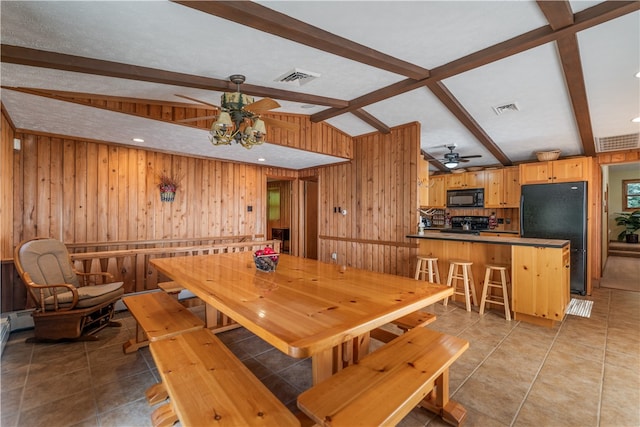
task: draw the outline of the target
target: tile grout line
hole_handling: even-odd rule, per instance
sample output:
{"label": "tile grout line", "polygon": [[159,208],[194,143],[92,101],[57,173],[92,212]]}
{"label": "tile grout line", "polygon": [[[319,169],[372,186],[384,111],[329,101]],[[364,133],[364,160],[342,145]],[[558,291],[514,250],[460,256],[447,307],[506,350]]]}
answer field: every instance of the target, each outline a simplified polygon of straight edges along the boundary
{"label": "tile grout line", "polygon": [[[451,396],[455,395],[473,375],[486,361],[500,346],[513,332],[521,322],[514,320],[513,321],[517,322],[515,326],[509,330],[509,331],[494,347],[470,373],[459,385],[454,391]],[[460,332],[457,336],[459,336],[469,328],[477,323],[481,320],[481,316],[476,321],[470,324],[462,330]]]}
{"label": "tile grout line", "polygon": [[27,374],[25,376],[24,382],[23,384],[19,402],[18,407],[17,421],[16,425],[19,426],[20,424],[20,420],[22,413],[22,409],[24,398],[27,388],[28,379],[31,372],[32,362],[33,364],[33,359],[35,351],[35,343],[30,343],[31,347],[31,350],[29,358]]}
{"label": "tile grout line", "polygon": [[597,427],[599,427],[601,423],[602,399],[603,394],[604,382],[605,367],[607,354],[608,336],[609,328],[609,317],[611,314],[611,291],[607,289],[607,296],[608,294],[607,303],[607,312],[605,333],[604,352],[602,360],[602,365],[599,385],[598,394],[598,405],[596,415]]}
{"label": "tile grout line", "polygon": [[565,313],[565,317],[561,323],[560,326],[546,352],[543,359],[534,376],[528,388],[515,413],[511,423],[510,422],[510,427],[513,427],[516,421],[521,410],[529,396],[534,385],[538,378],[540,372],[545,364],[549,354],[553,348],[557,340],[560,333],[565,325],[566,315]]}

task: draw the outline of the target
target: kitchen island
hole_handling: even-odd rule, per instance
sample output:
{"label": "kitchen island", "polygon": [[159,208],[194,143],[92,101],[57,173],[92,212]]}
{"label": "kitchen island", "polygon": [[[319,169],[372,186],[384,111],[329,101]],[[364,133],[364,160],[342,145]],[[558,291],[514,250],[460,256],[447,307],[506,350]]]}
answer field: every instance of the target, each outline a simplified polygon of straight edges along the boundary
{"label": "kitchen island", "polygon": [[473,262],[472,270],[475,281],[476,294],[481,295],[483,285],[485,266],[489,264],[504,264],[510,266],[512,287],[510,298],[514,319],[551,327],[557,322],[562,320],[570,300],[570,244],[569,240],[539,239],[504,236],[494,236],[438,232],[425,232],[424,235],[413,234],[406,237],[419,240],[418,255],[438,257],[439,270],[446,273],[441,277],[444,283],[450,259],[465,259]]}

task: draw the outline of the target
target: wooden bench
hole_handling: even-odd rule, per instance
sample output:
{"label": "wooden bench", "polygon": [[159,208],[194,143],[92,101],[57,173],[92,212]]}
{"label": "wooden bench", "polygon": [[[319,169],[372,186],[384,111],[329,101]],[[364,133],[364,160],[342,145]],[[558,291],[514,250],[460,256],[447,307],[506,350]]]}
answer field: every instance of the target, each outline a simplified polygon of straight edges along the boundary
{"label": "wooden bench", "polygon": [[159,282],[157,287],[175,299],[178,299],[180,292],[185,289],[177,282],[173,281],[169,281],[165,282]]}
{"label": "wooden bench", "polygon": [[424,328],[414,328],[363,358],[356,364],[350,366],[301,394],[297,399],[298,407],[315,422],[319,425],[344,426],[363,425],[377,426],[398,424],[417,404],[438,414],[447,422],[454,425],[461,425],[466,417],[466,410],[459,404],[449,399],[449,367],[470,346],[466,340]]}
{"label": "wooden bench", "polygon": [[[423,327],[434,322],[436,319],[436,315],[434,314],[418,311],[404,316],[392,322],[391,323],[397,326],[405,332],[417,327]],[[369,333],[371,337],[384,343],[388,343],[397,337],[399,335],[381,328],[376,328]]]}
{"label": "wooden bench", "polygon": [[123,353],[131,353],[136,351],[140,348],[148,345],[150,341],[154,341],[171,337],[177,334],[204,328],[205,323],[176,300],[164,292],[153,292],[123,297],[122,300],[137,323],[136,332],[136,338],[128,341],[123,345]]}
{"label": "wooden bench", "polygon": [[[206,327],[217,333],[218,333],[238,328],[242,326],[223,313],[208,305],[205,305],[205,321]],[[171,281],[158,283],[158,288],[159,288],[176,300],[178,300],[179,293],[186,289],[177,282]],[[187,307],[198,305],[195,303],[185,303],[184,300],[180,302]],[[198,297],[188,299],[197,301],[199,304],[203,304]]]}
{"label": "wooden bench", "polygon": [[300,426],[300,422],[292,412],[270,392],[228,348],[208,328],[181,334],[168,339],[150,342],[150,349],[162,380],[162,384],[169,397],[169,402],[157,408],[152,415],[153,426],[169,426],[179,420],[183,426],[206,426],[217,425],[240,426]]}

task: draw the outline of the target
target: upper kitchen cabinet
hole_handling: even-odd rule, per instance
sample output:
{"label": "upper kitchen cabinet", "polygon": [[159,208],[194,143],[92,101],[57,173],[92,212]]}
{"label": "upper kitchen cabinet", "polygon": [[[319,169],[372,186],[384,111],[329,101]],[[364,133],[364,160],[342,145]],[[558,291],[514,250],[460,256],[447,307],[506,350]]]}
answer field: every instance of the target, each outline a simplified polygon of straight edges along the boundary
{"label": "upper kitchen cabinet", "polygon": [[520,200],[520,190],[519,167],[509,167],[503,169],[485,170],[485,208],[518,208]]}
{"label": "upper kitchen cabinet", "polygon": [[438,175],[434,176],[429,176],[428,202],[427,206],[431,208],[446,208],[446,175]]}
{"label": "upper kitchen cabinet", "polygon": [[447,175],[446,184],[446,189],[455,189],[478,188],[483,188],[485,179],[485,171],[475,171],[473,172],[454,173]]}
{"label": "upper kitchen cabinet", "polygon": [[585,181],[589,180],[590,172],[591,158],[587,157],[574,158],[543,162],[520,164],[520,184],[532,184],[581,181]]}

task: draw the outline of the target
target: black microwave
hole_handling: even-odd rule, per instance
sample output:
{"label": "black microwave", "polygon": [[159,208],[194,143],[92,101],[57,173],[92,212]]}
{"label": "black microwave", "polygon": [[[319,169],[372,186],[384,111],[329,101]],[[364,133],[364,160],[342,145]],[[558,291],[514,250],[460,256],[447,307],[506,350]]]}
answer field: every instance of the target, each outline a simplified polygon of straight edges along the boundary
{"label": "black microwave", "polygon": [[453,190],[447,190],[447,208],[484,207],[484,189],[481,188],[477,189]]}

